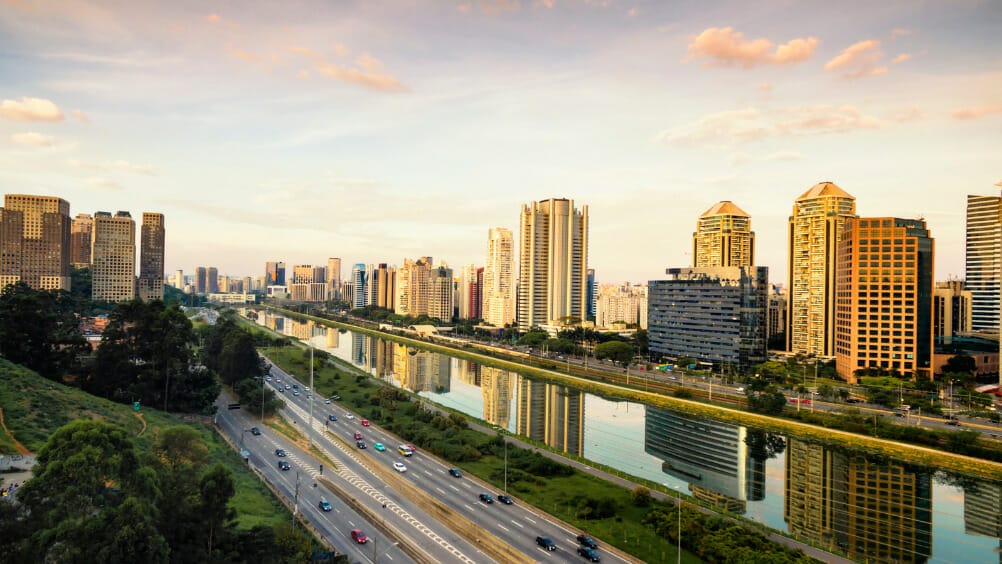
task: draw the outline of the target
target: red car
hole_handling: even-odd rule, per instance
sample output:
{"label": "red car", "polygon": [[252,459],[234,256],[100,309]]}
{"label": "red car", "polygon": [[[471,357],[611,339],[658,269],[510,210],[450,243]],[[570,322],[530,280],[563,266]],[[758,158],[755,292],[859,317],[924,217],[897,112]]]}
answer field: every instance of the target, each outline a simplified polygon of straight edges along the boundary
{"label": "red car", "polygon": [[362,440],[363,437],[361,433],[356,431],[355,433],[354,431],[354,438],[357,442],[357,440]]}
{"label": "red car", "polygon": [[359,529],[355,529],[350,532],[351,537],[357,544],[365,544],[368,539],[364,533]]}
{"label": "red car", "polygon": [[363,427],[368,427],[370,426],[370,422],[366,419],[362,419],[361,422],[360,422]]}
{"label": "red car", "polygon": [[406,446],[413,452],[411,453],[416,453],[418,449],[417,449],[415,445],[411,443],[407,443]]}

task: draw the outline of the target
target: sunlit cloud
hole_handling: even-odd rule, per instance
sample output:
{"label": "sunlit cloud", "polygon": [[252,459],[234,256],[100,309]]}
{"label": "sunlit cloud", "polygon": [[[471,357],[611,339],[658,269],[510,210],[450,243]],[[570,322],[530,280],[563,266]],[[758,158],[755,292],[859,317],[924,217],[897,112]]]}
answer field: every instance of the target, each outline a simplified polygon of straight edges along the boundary
{"label": "sunlit cloud", "polygon": [[20,121],[60,121],[64,119],[62,111],[52,102],[46,99],[27,97],[23,97],[18,100],[4,99],[0,104],[0,117]]}
{"label": "sunlit cloud", "polygon": [[90,118],[82,110],[76,109],[69,112],[72,116],[82,123],[86,124],[90,124],[91,122]]}
{"label": "sunlit cloud", "polygon": [[893,119],[900,123],[905,123],[917,121],[922,119],[927,115],[921,108],[916,105],[914,105],[909,108],[900,110],[894,113]]}
{"label": "sunlit cloud", "polygon": [[124,160],[118,160],[98,162],[90,162],[74,159],[70,159],[66,163],[72,167],[103,173],[122,173],[152,176],[157,174],[155,169],[148,165],[135,164]]}
{"label": "sunlit cloud", "polygon": [[84,180],[85,186],[92,189],[106,191],[119,191],[125,188],[123,185],[115,181],[102,177],[92,177]]}
{"label": "sunlit cloud", "polygon": [[893,64],[898,64],[907,61],[911,58],[911,54],[907,53],[901,53],[890,62]]}
{"label": "sunlit cloud", "polygon": [[732,27],[718,28],[710,27],[697,36],[692,37],[688,47],[689,60],[704,59],[705,66],[740,66],[746,68],[767,64],[786,64],[802,62],[811,58],[819,41],[816,37],[797,38],[778,46],[768,39],[762,38],[746,41],[742,32],[735,31]]}
{"label": "sunlit cloud", "polygon": [[958,108],[951,111],[952,117],[963,120],[975,119],[986,116],[990,116],[996,114],[1002,114],[1002,105],[986,105],[988,106],[970,107]]}
{"label": "sunlit cloud", "polygon": [[[408,88],[396,78],[385,72],[383,62],[367,54],[363,54],[355,60],[354,66],[328,60],[321,54],[310,48],[297,46],[289,48],[289,51],[307,56],[312,59],[314,72],[319,76],[328,78],[342,82],[356,84],[372,89],[389,92],[408,92]],[[347,49],[342,45],[336,44],[334,48],[336,56],[342,57],[347,53]],[[297,76],[301,78],[310,78],[311,74],[307,71],[300,71]]]}
{"label": "sunlit cloud", "polygon": [[912,30],[905,28],[896,28],[892,30],[891,35],[892,38],[896,38],[910,35],[914,32]]}
{"label": "sunlit cloud", "polygon": [[880,40],[871,39],[858,42],[845,49],[838,55],[829,61],[824,67],[826,71],[840,71],[843,78],[852,79],[878,75],[886,73],[888,68],[879,64],[883,54],[880,50]]}
{"label": "sunlit cloud", "polygon": [[42,134],[35,132],[23,132],[21,133],[15,133],[10,136],[11,140],[15,143],[23,146],[38,147],[52,147],[56,142],[55,138],[51,136]]}

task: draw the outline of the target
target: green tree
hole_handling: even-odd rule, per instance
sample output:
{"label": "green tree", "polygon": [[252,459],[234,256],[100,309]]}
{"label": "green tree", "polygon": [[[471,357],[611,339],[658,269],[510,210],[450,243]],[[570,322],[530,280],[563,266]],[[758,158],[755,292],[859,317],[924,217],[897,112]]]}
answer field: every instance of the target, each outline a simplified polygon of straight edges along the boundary
{"label": "green tree", "polygon": [[949,358],[942,368],[942,373],[946,374],[955,373],[960,374],[964,373],[973,375],[976,371],[976,360],[971,356],[963,354],[959,354]]}
{"label": "green tree", "polygon": [[214,560],[213,546],[226,531],[227,526],[232,524],[236,512],[227,505],[235,492],[234,482],[231,472],[220,463],[216,463],[202,478],[199,485],[200,493],[199,514],[202,524],[207,536],[207,552],[210,560]]}
{"label": "green tree", "polygon": [[595,346],[595,357],[600,360],[608,358],[626,368],[634,357],[634,348],[628,343],[621,341],[609,341]]}
{"label": "green tree", "polygon": [[0,355],[14,363],[23,365],[52,380],[61,381],[62,377],[78,367],[78,358],[90,350],[80,331],[74,311],[74,300],[65,292],[35,290],[22,281],[5,287],[0,294]]}
{"label": "green tree", "polygon": [[746,393],[749,408],[755,412],[767,414],[778,414],[782,413],[787,402],[785,395],[774,385],[769,385],[765,390],[759,391],[754,391],[749,388]]}

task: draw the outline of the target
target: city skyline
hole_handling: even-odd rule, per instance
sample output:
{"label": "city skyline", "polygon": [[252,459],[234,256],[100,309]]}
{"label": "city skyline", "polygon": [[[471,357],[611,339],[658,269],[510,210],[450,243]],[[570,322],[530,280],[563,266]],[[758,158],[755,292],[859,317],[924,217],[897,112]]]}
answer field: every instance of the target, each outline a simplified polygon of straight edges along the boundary
{"label": "city skyline", "polygon": [[691,265],[691,227],[704,209],[729,199],[750,215],[756,234],[756,264],[769,267],[776,283],[786,270],[786,220],[795,197],[819,182],[833,181],[855,197],[859,216],[923,217],[937,242],[936,279],[964,276],[965,196],[999,194],[1002,47],[992,34],[1002,23],[1002,7],[994,3],[811,5],[721,3],[711,7],[637,1],[533,1],[300,4],[293,7],[227,3],[144,6],[114,2],[42,4],[0,1],[0,31],[6,39],[0,88],[0,184],[5,192],[57,196],[72,203],[71,213],[154,208],[168,217],[166,271],[215,264],[221,273],[258,276],[266,259],[312,265],[335,255],[351,263],[401,263],[405,257],[434,256],[454,266],[483,263],[483,239],[492,226],[517,230],[519,204],[551,198],[569,198],[590,208],[589,266],[601,281],[662,279],[666,268]]}

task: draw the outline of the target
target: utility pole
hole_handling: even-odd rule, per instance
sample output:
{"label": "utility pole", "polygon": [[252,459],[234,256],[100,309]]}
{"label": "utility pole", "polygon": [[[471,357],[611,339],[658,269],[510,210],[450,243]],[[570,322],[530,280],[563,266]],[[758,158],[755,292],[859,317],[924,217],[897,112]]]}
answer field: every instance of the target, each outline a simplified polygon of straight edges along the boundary
{"label": "utility pole", "polygon": [[313,446],[312,435],[312,424],[313,418],[312,414],[313,408],[313,397],[316,391],[314,388],[314,350],[312,344],[310,344],[310,393],[308,394],[309,398],[309,425],[308,429],[309,445],[311,447]]}

